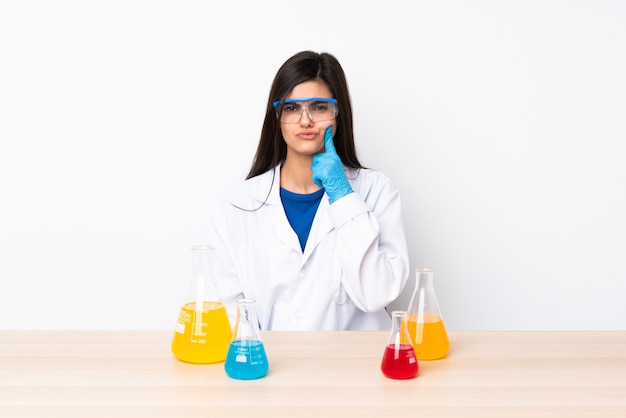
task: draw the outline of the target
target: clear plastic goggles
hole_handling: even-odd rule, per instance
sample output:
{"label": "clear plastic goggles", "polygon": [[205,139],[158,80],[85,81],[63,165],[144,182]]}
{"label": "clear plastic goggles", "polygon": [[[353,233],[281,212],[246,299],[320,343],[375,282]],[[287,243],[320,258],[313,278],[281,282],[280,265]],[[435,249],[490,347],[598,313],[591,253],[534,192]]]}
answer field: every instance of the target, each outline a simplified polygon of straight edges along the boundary
{"label": "clear plastic goggles", "polygon": [[332,98],[293,98],[274,102],[273,105],[276,111],[276,114],[281,123],[290,124],[298,123],[301,119],[303,112],[305,111],[310,121],[314,123],[335,119],[338,113],[337,100]]}

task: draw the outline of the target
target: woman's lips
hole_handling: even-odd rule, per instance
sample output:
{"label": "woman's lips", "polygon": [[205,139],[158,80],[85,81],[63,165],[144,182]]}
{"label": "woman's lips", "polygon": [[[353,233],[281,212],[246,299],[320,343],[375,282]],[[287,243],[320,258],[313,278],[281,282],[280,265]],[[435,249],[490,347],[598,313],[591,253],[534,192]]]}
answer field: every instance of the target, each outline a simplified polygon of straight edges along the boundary
{"label": "woman's lips", "polygon": [[315,138],[317,137],[317,133],[315,132],[302,132],[297,135],[299,138],[304,139],[310,140]]}

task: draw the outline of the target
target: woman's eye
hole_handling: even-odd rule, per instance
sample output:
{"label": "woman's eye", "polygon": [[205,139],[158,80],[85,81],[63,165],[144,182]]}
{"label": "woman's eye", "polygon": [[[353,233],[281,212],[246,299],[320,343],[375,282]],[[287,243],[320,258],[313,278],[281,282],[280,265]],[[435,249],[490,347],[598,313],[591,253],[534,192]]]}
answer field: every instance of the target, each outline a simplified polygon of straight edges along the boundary
{"label": "woman's eye", "polygon": [[297,110],[296,106],[292,105],[285,105],[283,108],[283,112],[288,112],[286,113],[293,112],[297,111]]}

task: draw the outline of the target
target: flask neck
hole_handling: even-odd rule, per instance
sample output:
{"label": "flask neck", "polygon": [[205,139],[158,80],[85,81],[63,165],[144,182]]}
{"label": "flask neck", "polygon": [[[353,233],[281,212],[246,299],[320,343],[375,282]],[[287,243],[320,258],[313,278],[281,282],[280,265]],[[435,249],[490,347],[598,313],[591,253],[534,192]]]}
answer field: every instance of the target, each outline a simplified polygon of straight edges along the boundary
{"label": "flask neck", "polygon": [[408,315],[407,311],[401,310],[396,311],[392,311],[391,315],[392,323],[392,328],[391,333],[389,337],[388,344],[412,344],[408,329]]}
{"label": "flask neck", "polygon": [[405,311],[392,311],[392,329],[393,331],[397,331],[401,329],[402,323],[406,320],[407,316],[407,312]]}
{"label": "flask neck", "polygon": [[415,289],[409,304],[408,312],[411,321],[423,322],[428,319],[432,320],[436,318],[441,318],[441,314],[433,285],[433,269],[416,269],[416,280]]}
{"label": "flask neck", "polygon": [[195,301],[197,306],[202,306],[204,302],[221,302],[221,297],[213,281],[213,276],[212,259],[214,247],[209,245],[197,245],[192,247],[192,276],[187,298],[191,301]]}
{"label": "flask neck", "polygon": [[434,270],[425,268],[423,269],[416,269],[416,289],[420,288],[433,289],[433,282]]}
{"label": "flask neck", "polygon": [[254,306],[255,301],[251,299],[240,299],[237,304],[239,316],[241,322],[248,322],[252,323],[256,316],[255,313],[255,304]]}
{"label": "flask neck", "polygon": [[260,330],[256,314],[255,301],[254,299],[246,298],[238,300],[237,305],[237,317],[235,326],[234,339],[237,340],[260,340]]}
{"label": "flask neck", "polygon": [[209,276],[211,271],[211,258],[214,248],[214,247],[206,245],[197,245],[192,247],[192,268],[194,274],[204,274],[205,276]]}

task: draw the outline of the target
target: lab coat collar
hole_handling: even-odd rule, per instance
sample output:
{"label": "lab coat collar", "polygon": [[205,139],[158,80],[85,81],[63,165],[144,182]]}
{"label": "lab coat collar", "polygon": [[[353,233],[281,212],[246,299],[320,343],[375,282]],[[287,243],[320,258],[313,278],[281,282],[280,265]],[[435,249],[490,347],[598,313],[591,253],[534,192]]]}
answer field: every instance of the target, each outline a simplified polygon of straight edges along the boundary
{"label": "lab coat collar", "polygon": [[[275,233],[278,240],[292,247],[295,251],[302,252],[297,236],[290,225],[283,208],[280,196],[280,173],[281,165],[279,165],[272,170],[269,170],[258,177],[258,183],[254,189],[253,196],[259,203],[265,202],[266,205],[271,205],[280,208],[280,210],[276,210],[275,215],[277,218]],[[302,262],[304,264],[315,248],[334,227],[329,216],[328,211],[330,205],[327,194],[324,194],[314,217],[310,233],[304,250]]]}
{"label": "lab coat collar", "polygon": [[253,194],[253,198],[257,200],[258,202],[273,205],[282,205],[279,192],[280,186],[280,172],[281,164],[265,172],[257,177],[257,183],[254,188]]}

